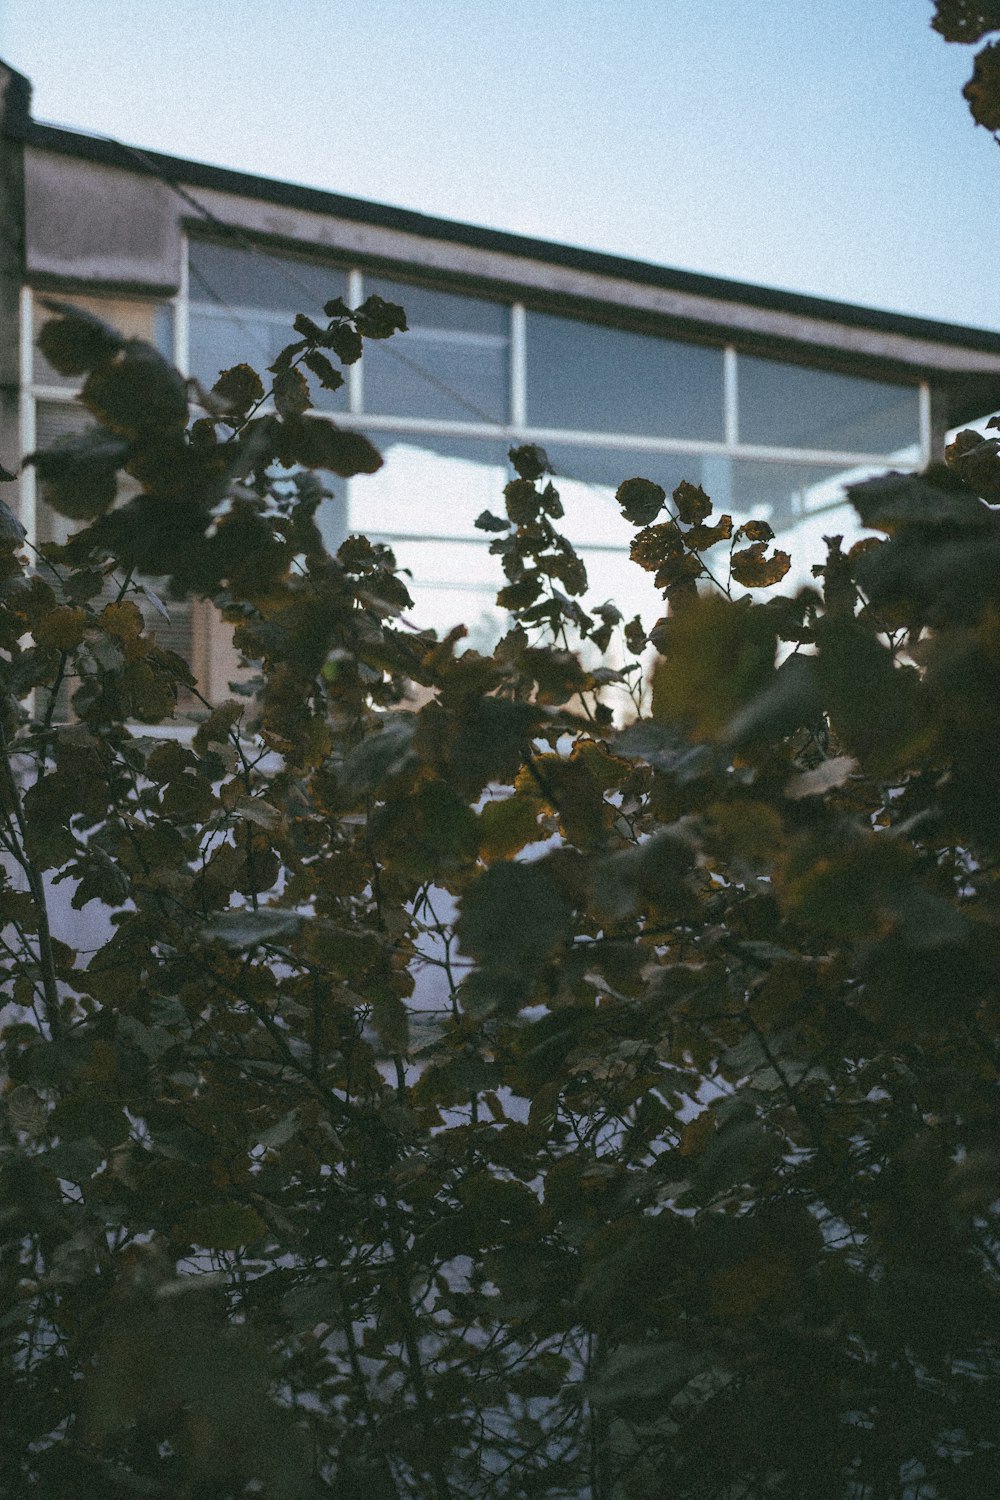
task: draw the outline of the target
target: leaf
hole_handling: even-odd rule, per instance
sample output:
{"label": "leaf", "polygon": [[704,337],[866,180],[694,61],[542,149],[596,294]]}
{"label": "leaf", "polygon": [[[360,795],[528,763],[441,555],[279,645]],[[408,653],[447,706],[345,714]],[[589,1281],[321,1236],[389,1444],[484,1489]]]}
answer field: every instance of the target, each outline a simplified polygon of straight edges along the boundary
{"label": "leaf", "polygon": [[981,530],[989,524],[977,497],[955,472],[940,464],[931,466],[923,475],[892,473],[846,487],[847,496],[857,512],[863,525],[892,535],[915,525],[941,525],[949,523]]}
{"label": "leaf", "polygon": [[774,537],[774,531],[766,521],[753,519],[740,525],[736,532],[736,539],[744,538],[751,542],[770,542]]}
{"label": "leaf", "polygon": [[279,414],[284,417],[300,416],[307,411],[312,404],[308,383],[299,369],[295,368],[280,369],[275,375],[273,383],[273,391],[275,406]]}
{"label": "leaf", "polygon": [[338,779],[347,793],[355,798],[373,790],[385,780],[398,774],[409,766],[414,758],[413,742],[416,729],[416,722],[408,716],[397,714],[390,717],[380,732],[366,736],[345,758],[338,773]]}
{"label": "leaf", "polygon": [[683,536],[687,547],[701,551],[708,550],[722,541],[727,540],[732,536],[732,517],[724,513],[713,527],[702,524],[690,527]]}
{"label": "leaf", "polygon": [[626,519],[635,525],[644,527],[650,525],[661,510],[666,498],[666,491],[659,485],[643,478],[633,478],[622,483],[616,493],[616,498]]}
{"label": "leaf", "polygon": [[354,322],[359,333],[365,338],[382,341],[398,331],[403,332],[407,330],[407,322],[404,309],[397,304],[386,301],[376,294],[371,294],[354,313]]}
{"label": "leaf", "polygon": [[328,390],[335,391],[344,385],[344,376],[336,369],[328,358],[317,350],[310,350],[303,355],[303,362],[307,367],[317,378],[321,387]]}
{"label": "leaf", "polygon": [[175,368],[152,346],[137,340],[128,340],[112,360],[95,367],[82,389],[80,399],[90,412],[110,431],[130,437],[147,437],[184,429],[188,418],[187,386]]}
{"label": "leaf", "polygon": [[248,909],[218,913],[201,926],[200,933],[204,941],[216,941],[234,951],[245,951],[258,945],[283,941],[296,935],[301,928],[303,919],[298,912],[272,907],[262,907],[255,911]]}
{"label": "leaf", "polygon": [[478,529],[490,532],[502,532],[508,530],[510,524],[507,519],[498,517],[488,510],[483,510],[474,522],[474,526]]}
{"label": "leaf", "polygon": [[117,331],[89,312],[63,302],[42,299],[46,309],[60,315],[57,319],[44,324],[38,338],[38,347],[54,369],[64,376],[74,376],[84,374],[111,358],[124,346],[124,340]]}
{"label": "leaf", "polygon": [[992,132],[1000,131],[1000,42],[994,42],[981,49],[975,58],[972,77],[963,89],[963,95],[977,124]]}
{"label": "leaf", "polygon": [[142,613],[132,600],[126,599],[119,602],[112,602],[105,606],[98,617],[98,622],[106,634],[119,641],[134,641],[142,635],[145,625]]}
{"label": "leaf", "polygon": [[614,1349],[601,1364],[589,1387],[590,1398],[598,1408],[619,1405],[644,1406],[651,1402],[664,1403],[671,1388],[679,1388],[704,1361],[705,1356],[676,1342],[641,1344],[623,1344]]}
{"label": "leaf", "polygon": [[196,1208],[182,1217],[172,1229],[173,1237],[211,1250],[234,1251],[259,1241],[265,1237],[268,1227],[254,1207],[232,1202]]}
{"label": "leaf", "polygon": [[514,795],[489,801],[482,808],[479,817],[480,839],[480,854],[487,863],[509,859],[529,843],[545,835],[538,825],[538,818],[542,810],[542,804],[536,796],[519,792]]}
{"label": "leaf", "polygon": [[45,500],[54,510],[72,520],[91,520],[105,513],[114,503],[117,493],[117,473],[128,457],[128,444],[105,429],[93,427],[62,439],[50,449],[32,454],[24,461],[34,465],[42,486]]}
{"label": "leaf", "polygon": [[552,471],[547,455],[544,449],[537,445],[529,444],[516,447],[512,447],[508,452],[509,461],[521,479],[533,483]]}
{"label": "leaf", "polygon": [[265,389],[260,377],[252,367],[244,362],[223,371],[211,389],[230,409],[234,415],[243,415],[254,405],[264,399]]}
{"label": "leaf", "polygon": [[758,541],[743,549],[733,552],[731,560],[731,576],[738,583],[747,588],[769,587],[780,581],[790,569],[791,561],[789,554],[776,549],[770,558],[765,557],[767,542]]}
{"label": "leaf", "polygon": [[194,749],[200,754],[205,754],[212,744],[225,744],[229,742],[233,730],[246,712],[246,706],[233,699],[229,699],[217,705],[199,726],[193,738]]}
{"label": "leaf", "polygon": [[712,511],[712,502],[701,486],[694,486],[683,480],[672,493],[672,498],[677,509],[679,519],[686,525],[700,525]]}
{"label": "leaf", "polygon": [[499,972],[520,972],[541,963],[557,949],[567,936],[571,910],[565,899],[546,875],[542,863],[526,864],[507,862],[491,867],[474,882],[462,899],[456,934],[463,951],[486,967]]}
{"label": "leaf", "polygon": [[32,1136],[39,1135],[45,1127],[48,1117],[48,1113],[45,1103],[31,1087],[25,1084],[18,1084],[3,1099],[10,1122],[15,1129],[24,1131]]}
{"label": "leaf", "polygon": [[653,713],[660,721],[686,723],[697,738],[711,738],[720,733],[737,712],[765,690],[773,678],[776,641],[775,629],[765,609],[746,603],[733,603],[715,594],[693,600],[666,621],[657,638],[662,659],[655,668],[653,680]]}
{"label": "leaf", "polygon": [[991,30],[1000,30],[1000,4],[995,0],[936,0],[936,12],[930,23],[931,27],[948,41],[966,44],[975,43]]}
{"label": "leaf", "polygon": [[277,438],[280,460],[288,466],[300,464],[307,468],[329,470],[344,479],[362,473],[374,473],[383,465],[382,457],[372,443],[360,433],[337,428],[333,422],[323,417],[290,414],[282,422]]}
{"label": "leaf", "polygon": [[80,607],[59,606],[50,612],[33,629],[34,638],[39,645],[54,647],[59,650],[72,651],[83,641],[88,621],[87,611]]}

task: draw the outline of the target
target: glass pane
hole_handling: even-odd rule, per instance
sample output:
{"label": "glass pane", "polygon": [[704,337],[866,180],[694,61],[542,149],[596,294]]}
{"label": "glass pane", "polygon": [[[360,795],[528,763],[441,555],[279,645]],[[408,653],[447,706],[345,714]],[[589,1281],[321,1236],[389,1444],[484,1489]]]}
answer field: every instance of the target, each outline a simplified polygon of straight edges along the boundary
{"label": "glass pane", "polygon": [[705,483],[705,460],[701,455],[659,454],[631,449],[552,444],[545,449],[554,472],[553,481],[561,497],[565,513],[564,519],[557,524],[574,543],[629,547],[635,530],[622,516],[614,493],[624,480],[636,477],[649,479],[661,485],[668,495],[683,479],[695,485]]}
{"label": "glass pane", "polygon": [[528,420],[531,426],[723,441],[723,351],[529,311],[527,315],[527,390]]}
{"label": "glass pane", "polygon": [[345,271],[318,262],[280,254],[268,250],[223,244],[208,240],[192,239],[189,246],[189,294],[191,302],[289,313],[288,323],[300,311],[318,320],[325,302],[339,296],[346,298],[347,280]]}
{"label": "glass pane", "polygon": [[739,440],[744,443],[871,453],[891,454],[919,441],[918,389],[742,355],[738,359]]}
{"label": "glass pane", "polygon": [[376,474],[359,476],[348,483],[350,530],[385,538],[404,536],[444,536],[482,539],[485,550],[489,537],[475,528],[474,520],[485,508],[502,515],[504,483],[511,477],[504,444],[487,441],[373,434],[385,462]]}
{"label": "glass pane", "polygon": [[369,412],[443,420],[507,423],[509,412],[509,308],[497,303],[368,276],[364,278],[364,296],[374,293],[405,308],[409,330],[386,341],[366,343],[362,367],[364,408]]}
{"label": "glass pane", "polygon": [[[297,338],[291,323],[300,310],[318,322],[324,322],[323,303],[335,297],[347,297],[347,276],[343,271],[314,262],[195,239],[190,242],[189,277],[190,322],[189,335],[189,373],[209,388],[223,370],[243,361],[252,365],[263,377],[279,351]],[[316,409],[342,412],[347,409],[346,386],[333,393],[323,390],[306,370]]]}

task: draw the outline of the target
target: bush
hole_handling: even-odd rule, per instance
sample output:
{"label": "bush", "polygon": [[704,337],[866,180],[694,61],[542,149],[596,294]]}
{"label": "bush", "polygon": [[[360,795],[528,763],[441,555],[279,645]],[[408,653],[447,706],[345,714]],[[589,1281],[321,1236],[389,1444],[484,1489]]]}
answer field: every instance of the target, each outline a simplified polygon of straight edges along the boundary
{"label": "bush", "polygon": [[[308,413],[306,374],[335,385],[335,365],[403,324],[401,311],[372,299],[355,313],[336,302],[273,367],[274,414],[248,366],[226,372],[189,427],[184,382],[157,354],[64,307],[41,335],[52,365],[87,375],[81,398],[99,425],[35,463],[48,504],[84,525],[34,564],[8,511],[0,535],[2,959],[8,993],[0,1118],[0,1493],[21,1496],[503,1497],[980,1496],[990,1491],[998,1438],[998,951],[1000,947],[1000,525],[981,497],[1000,498],[998,440],[963,434],[944,468],[862,484],[852,498],[876,539],[844,553],[835,537],[810,589],[771,598],[789,563],[761,521],[736,529],[701,490],[626,480],[618,499],[636,531],[633,553],[668,601],[645,691],[646,633],[611,606],[585,608],[585,567],[556,527],[562,509],[540,449],[514,449],[504,517],[482,515],[513,623],[490,657],[407,624],[408,592],[390,550],[355,536],[329,557],[315,524],[323,470],[348,477],[380,463],[367,440]],[[202,715],[190,742],[128,727],[169,722],[179,689],[198,695],[187,664],[158,645],[141,609],[143,574],[168,577],[168,595],[210,599],[233,625],[249,674]],[[51,925],[61,883],[107,941],[74,953]],[[123,470],[134,497],[115,505]]]}

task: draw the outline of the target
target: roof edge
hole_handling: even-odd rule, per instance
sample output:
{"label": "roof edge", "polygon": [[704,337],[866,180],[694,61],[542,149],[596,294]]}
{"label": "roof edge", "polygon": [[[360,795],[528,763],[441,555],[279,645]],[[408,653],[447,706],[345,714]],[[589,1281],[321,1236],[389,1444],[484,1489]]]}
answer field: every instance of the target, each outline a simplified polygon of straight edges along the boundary
{"label": "roof edge", "polygon": [[863,328],[1000,354],[1000,332],[912,316],[665,267],[644,261],[456,221],[134,147],[115,140],[42,123],[23,117],[9,121],[6,132],[37,148],[168,179],[190,187],[199,187],[411,233],[427,238],[483,249],[670,290]]}

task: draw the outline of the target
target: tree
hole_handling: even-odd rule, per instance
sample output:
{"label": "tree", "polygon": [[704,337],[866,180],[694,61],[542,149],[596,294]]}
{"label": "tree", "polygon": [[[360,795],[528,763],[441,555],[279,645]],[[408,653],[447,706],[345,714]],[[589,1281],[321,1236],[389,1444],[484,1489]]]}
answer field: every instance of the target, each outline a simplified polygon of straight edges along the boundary
{"label": "tree", "polygon": [[[835,537],[810,589],[772,597],[789,564],[761,521],[736,529],[701,490],[626,479],[617,496],[668,608],[652,633],[651,698],[640,685],[647,636],[610,605],[585,609],[586,569],[557,527],[562,508],[541,449],[514,449],[504,515],[481,515],[513,624],[490,657],[407,625],[407,587],[388,549],[354,536],[328,557],[315,523],[323,473],[371,472],[380,460],[366,440],[310,413],[308,376],[331,387],[365,343],[404,326],[402,310],[373,298],[355,311],[333,301],[271,367],[274,412],[247,365],[225,372],[190,424],[186,383],[152,350],[61,304],[40,338],[54,368],[79,375],[94,428],[34,460],[47,502],[82,528],[35,559],[8,511],[0,538],[2,958],[7,993],[0,1142],[0,1494],[47,1497],[574,1497],[979,1497],[991,1490],[998,1442],[998,854],[1000,850],[1000,524],[1000,440],[963,433],[944,466],[858,485],[852,499],[875,538],[845,553]],[[142,610],[146,575],[213,602],[231,623],[249,671],[184,741],[129,729],[169,721],[180,685],[197,696],[187,664],[161,647]],[[108,926],[94,952],[71,952],[52,925],[52,892],[61,882]],[[616,728],[613,698],[632,704],[631,722]]]}

